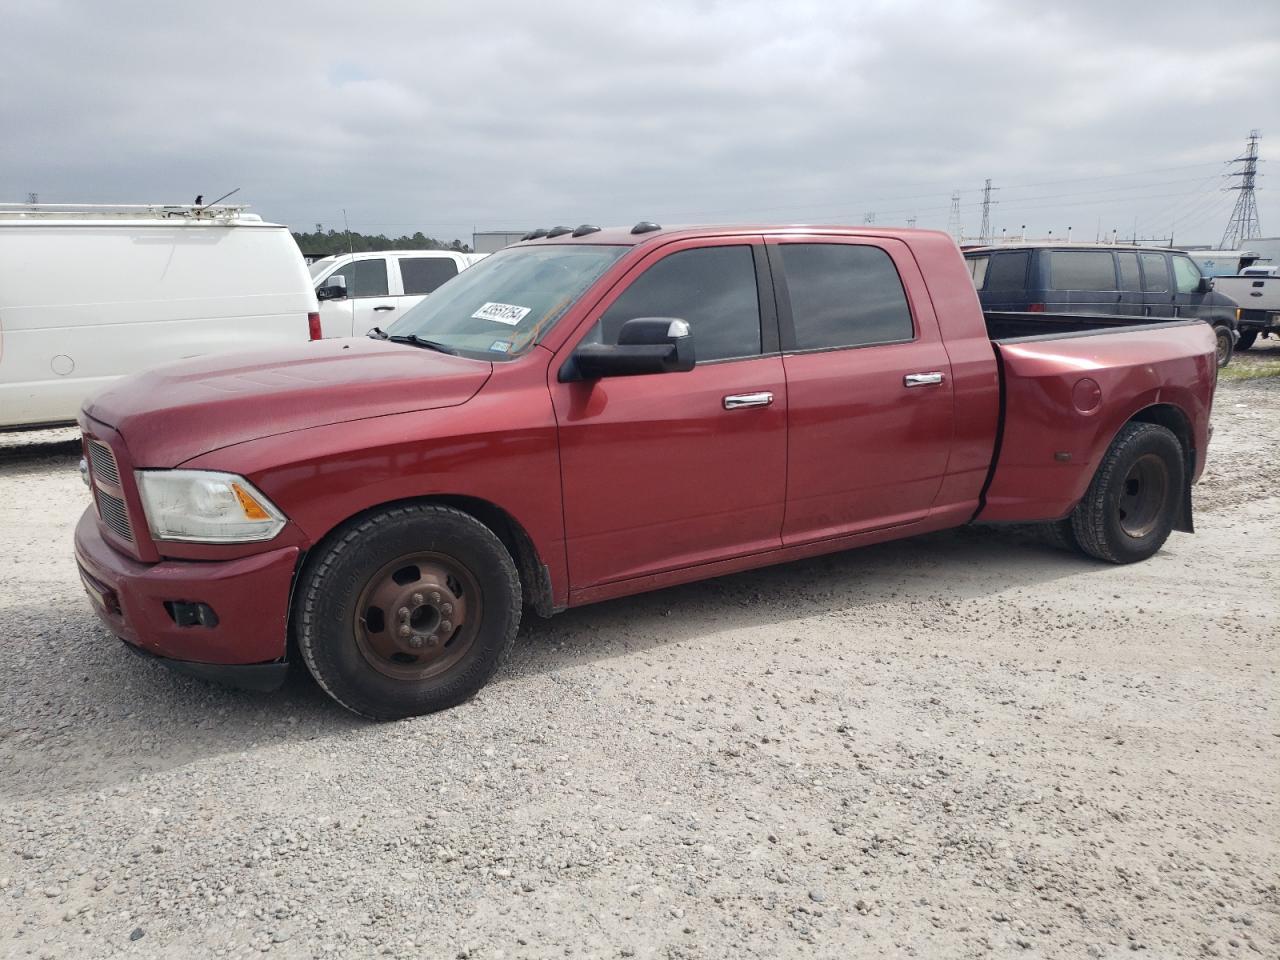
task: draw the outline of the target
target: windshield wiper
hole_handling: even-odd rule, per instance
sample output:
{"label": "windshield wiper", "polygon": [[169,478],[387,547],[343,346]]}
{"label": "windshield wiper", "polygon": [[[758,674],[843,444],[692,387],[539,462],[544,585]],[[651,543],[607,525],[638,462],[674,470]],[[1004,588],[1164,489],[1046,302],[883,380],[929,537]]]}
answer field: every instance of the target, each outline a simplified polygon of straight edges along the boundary
{"label": "windshield wiper", "polygon": [[383,335],[386,340],[397,343],[405,343],[451,355],[456,355],[457,351],[439,342],[420,337],[414,334],[404,335]]}

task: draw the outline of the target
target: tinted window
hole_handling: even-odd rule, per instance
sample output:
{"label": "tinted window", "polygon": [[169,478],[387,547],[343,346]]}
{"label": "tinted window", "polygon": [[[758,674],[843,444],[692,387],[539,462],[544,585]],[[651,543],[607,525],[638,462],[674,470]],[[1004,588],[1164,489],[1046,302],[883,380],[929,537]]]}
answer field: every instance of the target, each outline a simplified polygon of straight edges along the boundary
{"label": "tinted window", "polygon": [[1022,291],[1026,284],[1026,275],[1029,256],[1028,252],[998,253],[992,257],[992,263],[988,270],[987,282],[984,289],[988,292],[1009,292]]}
{"label": "tinted window", "polygon": [[987,270],[990,259],[987,255],[975,257],[967,258],[969,270],[976,289],[983,289],[986,277]]}
{"label": "tinted window", "polygon": [[870,246],[839,244],[780,244],[788,288],[797,349],[821,349],[910,340],[913,334],[911,315],[902,283],[890,257],[884,250]]}
{"label": "tinted window", "polygon": [[1172,257],[1177,292],[1181,294],[1195,293],[1201,278],[1200,272],[1189,258],[1181,256]]}
{"label": "tinted window", "polygon": [[1119,251],[1115,254],[1119,266],[1120,282],[1120,290],[1125,291],[1135,292],[1142,290],[1137,253]]}
{"label": "tinted window", "polygon": [[1049,290],[1117,290],[1117,285],[1114,262],[1110,251],[1081,251],[1052,251],[1047,254],[1049,262]]}
{"label": "tinted window", "polygon": [[650,267],[625,290],[602,317],[599,330],[592,334],[605,343],[616,343],[618,332],[625,321],[639,317],[668,317],[684,319],[691,326],[698,362],[755,355],[761,352],[760,316],[753,256],[750,246],[723,246],[681,251],[670,255]]}
{"label": "tinted window", "polygon": [[1141,258],[1144,281],[1144,289],[1148,292],[1169,292],[1168,270],[1164,255],[1160,254],[1142,254]]}
{"label": "tinted window", "polygon": [[336,273],[345,277],[349,298],[384,296],[388,294],[386,259],[356,260],[337,269]]}
{"label": "tinted window", "polygon": [[430,293],[446,281],[457,275],[458,271],[455,261],[449,257],[424,258],[403,258],[399,260],[404,295],[420,295]]}

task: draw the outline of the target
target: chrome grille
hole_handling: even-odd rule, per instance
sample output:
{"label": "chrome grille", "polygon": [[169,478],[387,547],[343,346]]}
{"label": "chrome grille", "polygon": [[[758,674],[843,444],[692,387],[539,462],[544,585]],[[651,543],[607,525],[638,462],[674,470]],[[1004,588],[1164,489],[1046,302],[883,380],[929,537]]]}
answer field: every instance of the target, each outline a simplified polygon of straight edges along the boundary
{"label": "chrome grille", "polygon": [[114,486],[120,487],[120,479],[117,464],[113,453],[107,445],[97,440],[89,439],[87,445],[90,463],[95,476],[99,479]]}
{"label": "chrome grille", "polygon": [[99,515],[106,526],[123,539],[129,542],[133,542],[134,538],[126,507],[124,501],[98,488],[96,495]]}

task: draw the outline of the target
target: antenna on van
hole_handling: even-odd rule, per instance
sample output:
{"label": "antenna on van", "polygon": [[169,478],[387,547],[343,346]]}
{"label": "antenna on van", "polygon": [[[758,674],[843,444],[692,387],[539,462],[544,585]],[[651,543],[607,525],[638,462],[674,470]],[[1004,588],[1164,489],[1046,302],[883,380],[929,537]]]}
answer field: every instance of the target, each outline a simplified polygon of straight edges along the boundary
{"label": "antenna on van", "polygon": [[204,195],[197,195],[196,202],[197,212],[200,212],[216,205],[227,198],[239,192],[241,188],[237,187],[208,204],[200,204]]}

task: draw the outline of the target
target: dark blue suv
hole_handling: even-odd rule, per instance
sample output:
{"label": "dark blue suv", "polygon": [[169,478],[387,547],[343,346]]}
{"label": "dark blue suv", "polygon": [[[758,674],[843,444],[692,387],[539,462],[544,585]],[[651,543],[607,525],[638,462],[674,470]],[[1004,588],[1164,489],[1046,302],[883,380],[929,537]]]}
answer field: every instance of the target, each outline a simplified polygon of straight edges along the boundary
{"label": "dark blue suv", "polygon": [[1213,325],[1218,338],[1218,365],[1225,366],[1230,359],[1236,338],[1237,303],[1214,290],[1192,259],[1180,251],[1136,246],[1028,244],[973,248],[964,252],[984,310],[1007,312],[1085,313],[1114,316],[1200,318]]}

